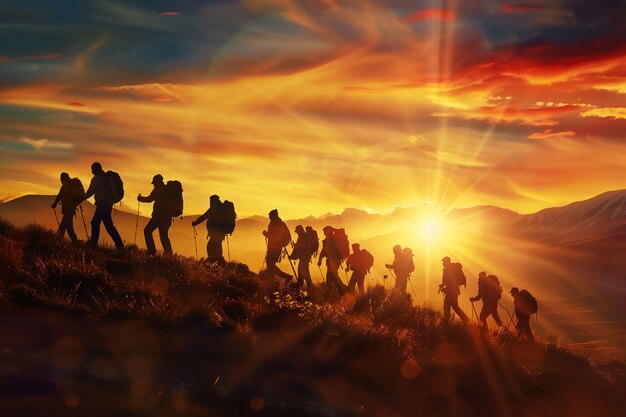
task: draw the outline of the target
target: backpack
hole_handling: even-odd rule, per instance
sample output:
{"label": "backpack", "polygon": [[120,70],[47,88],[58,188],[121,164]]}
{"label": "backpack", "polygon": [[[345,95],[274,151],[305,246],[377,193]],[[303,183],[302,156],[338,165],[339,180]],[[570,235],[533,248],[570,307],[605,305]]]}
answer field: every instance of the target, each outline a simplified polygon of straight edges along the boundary
{"label": "backpack", "polygon": [[374,264],[374,258],[372,254],[368,251],[362,248],[361,253],[361,257],[360,261],[363,271],[368,272]]}
{"label": "backpack", "polygon": [[466,276],[465,275],[462,269],[462,265],[459,263],[452,263],[454,266],[456,270],[456,279],[457,285],[461,286],[461,285],[465,286],[467,282]]}
{"label": "backpack", "polygon": [[173,180],[166,183],[163,195],[163,200],[162,205],[166,213],[171,217],[175,217],[182,216],[183,210],[183,190],[182,185],[179,181]]}
{"label": "backpack", "polygon": [[345,232],[345,229],[341,228],[342,229],[335,229],[332,235],[332,239],[334,243],[338,253],[341,259],[346,259],[350,254],[350,247],[348,237]]}
{"label": "backpack", "polygon": [[280,247],[284,247],[288,245],[291,241],[291,236],[290,232],[288,228],[284,222],[280,221],[280,228],[279,232],[281,233],[279,242]]}
{"label": "backpack", "polygon": [[309,250],[309,254],[317,256],[319,249],[319,238],[317,232],[317,231],[312,228],[307,228],[306,233],[307,241]]}
{"label": "backpack", "polygon": [[70,179],[68,190],[69,196],[72,204],[76,206],[80,204],[85,198],[85,190],[81,181],[77,178]]}
{"label": "backpack", "polygon": [[406,247],[403,251],[402,256],[403,262],[402,262],[404,269],[405,267],[405,272],[410,273],[414,272],[415,268],[415,267],[413,259],[413,253],[411,249],[407,248]]}
{"label": "backpack", "polygon": [[219,212],[219,217],[218,221],[222,230],[226,234],[231,234],[231,236],[234,231],[236,226],[236,219],[237,217],[234,205],[231,201],[226,200],[222,202]]}
{"label": "backpack", "polygon": [[493,296],[493,299],[500,300],[503,292],[500,282],[497,276],[493,275],[488,275],[485,283],[487,286],[487,290],[489,294]]}
{"label": "backpack", "polygon": [[124,196],[124,192],[123,183],[119,174],[113,171],[107,171],[105,175],[107,183],[109,197],[112,204],[116,204],[122,200]]}
{"label": "backpack", "polygon": [[525,311],[524,312],[530,315],[537,313],[538,309],[538,304],[536,299],[530,292],[526,290],[522,290],[520,293],[520,297],[522,297],[522,304]]}

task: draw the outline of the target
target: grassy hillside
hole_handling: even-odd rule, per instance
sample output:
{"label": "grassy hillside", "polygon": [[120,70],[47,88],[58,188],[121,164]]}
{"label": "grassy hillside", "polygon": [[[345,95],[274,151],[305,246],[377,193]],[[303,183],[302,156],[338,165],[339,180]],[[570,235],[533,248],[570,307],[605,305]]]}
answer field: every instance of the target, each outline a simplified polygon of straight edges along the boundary
{"label": "grassy hillside", "polygon": [[281,281],[255,275],[243,264],[209,265],[184,257],[150,257],[142,250],[132,249],[116,252],[108,248],[93,250],[81,244],[74,245],[37,226],[17,228],[0,221],[0,408],[14,415],[89,415],[348,416],[532,416],[555,415],[580,416],[622,416],[626,381],[624,363],[594,364],[560,347],[544,343],[528,344],[508,333],[482,334],[476,327],[439,326],[440,313],[411,305],[407,298],[374,286],[365,297],[342,299],[318,286],[308,295]]}

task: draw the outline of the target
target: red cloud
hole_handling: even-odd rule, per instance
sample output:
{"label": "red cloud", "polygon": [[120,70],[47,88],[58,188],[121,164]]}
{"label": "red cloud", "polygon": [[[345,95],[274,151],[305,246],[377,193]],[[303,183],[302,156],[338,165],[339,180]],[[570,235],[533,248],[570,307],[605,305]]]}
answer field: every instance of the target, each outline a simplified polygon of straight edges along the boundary
{"label": "red cloud", "polygon": [[402,20],[409,23],[431,19],[438,19],[444,21],[450,21],[455,20],[456,16],[454,12],[446,9],[421,9],[415,11],[408,15],[402,18]]}
{"label": "red cloud", "polygon": [[558,137],[572,137],[576,135],[575,131],[570,131],[554,132],[550,129],[547,129],[543,132],[537,132],[532,134],[527,138],[532,139],[542,139]]}
{"label": "red cloud", "polygon": [[538,11],[542,8],[538,5],[525,3],[517,3],[515,4],[502,4],[500,7],[500,12],[508,14],[519,14],[530,13]]}
{"label": "red cloud", "polygon": [[62,54],[55,53],[52,53],[48,54],[28,56],[25,56],[12,58],[5,56],[0,55],[0,62],[8,62],[28,60],[50,60],[59,58]]}
{"label": "red cloud", "polygon": [[81,107],[85,106],[85,104],[80,102],[71,102],[67,103],[68,105],[76,107]]}
{"label": "red cloud", "polygon": [[180,12],[170,11],[166,11],[168,12],[163,12],[158,15],[160,16],[179,16],[181,15]]}

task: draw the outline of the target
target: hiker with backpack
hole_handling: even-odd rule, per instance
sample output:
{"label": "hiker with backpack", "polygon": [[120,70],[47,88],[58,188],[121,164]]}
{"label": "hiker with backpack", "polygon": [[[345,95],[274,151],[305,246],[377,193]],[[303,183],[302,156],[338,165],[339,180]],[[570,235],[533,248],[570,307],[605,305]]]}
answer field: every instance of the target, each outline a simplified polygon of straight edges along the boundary
{"label": "hiker with backpack", "polygon": [[267,273],[289,280],[293,277],[293,276],[283,271],[276,265],[280,259],[284,249],[291,241],[291,235],[287,226],[278,215],[278,209],[274,209],[269,212],[270,222],[267,229],[262,232],[265,237],[267,242],[267,251],[266,255]]}
{"label": "hiker with backpack", "polygon": [[227,200],[221,203],[219,195],[212,195],[209,200],[209,206],[208,210],[194,221],[191,223],[194,227],[200,224],[206,220],[207,234],[208,238],[207,247],[207,261],[211,262],[226,263],[223,254],[223,242],[228,234],[232,234],[236,224],[236,215],[233,203]]}
{"label": "hiker with backpack", "polygon": [[530,326],[530,319],[533,314],[537,313],[538,309],[537,299],[527,290],[520,290],[516,287],[512,287],[510,293],[514,299],[514,313],[517,319],[516,329],[517,329],[519,335],[524,335],[529,341],[535,341]]}
{"label": "hiker with backpack", "polygon": [[[145,197],[139,194],[137,198],[139,202],[147,203],[154,202],[151,218],[144,228],[144,234],[147,250],[150,255],[156,254],[156,248],[153,236],[154,229],[159,229],[159,235],[164,253],[168,254],[172,254],[172,249],[170,240],[168,235],[169,229],[172,223],[172,217],[182,214],[182,185],[177,181],[169,181],[167,185],[164,182],[162,175],[158,174],[153,177],[151,183],[154,187],[151,193]],[[180,206],[180,210],[176,206]]]}
{"label": "hiker with backpack", "polygon": [[499,316],[497,308],[498,302],[501,298],[502,290],[499,280],[496,275],[487,275],[484,271],[479,273],[478,280],[478,293],[476,297],[471,297],[470,302],[475,302],[482,299],[483,305],[479,318],[482,323],[482,327],[485,331],[488,327],[487,322],[487,318],[491,315],[498,326],[502,328],[503,322]]}
{"label": "hiker with backpack", "polygon": [[338,292],[343,295],[346,291],[346,287],[341,280],[339,276],[339,271],[343,259],[348,257],[349,253],[349,243],[344,229],[335,229],[331,226],[325,226],[323,230],[325,237],[322,242],[322,249],[320,252],[318,260],[318,266],[320,266],[324,258],[326,258],[327,273],[326,274],[326,287],[336,287]]}
{"label": "hiker with backpack", "polygon": [[348,291],[352,293],[355,292],[355,288],[358,284],[360,295],[366,294],[364,286],[365,276],[373,265],[374,263],[374,257],[366,250],[360,248],[360,244],[353,242],[352,247],[353,253],[349,255],[346,261],[346,271],[353,271],[348,286]]}
{"label": "hiker with backpack", "polygon": [[413,252],[408,248],[403,248],[399,245],[393,246],[394,260],[392,264],[385,264],[386,268],[394,271],[396,278],[394,289],[403,294],[406,293],[408,279],[410,274],[414,271]]}
{"label": "hiker with backpack", "polygon": [[442,260],[443,267],[442,282],[439,286],[439,291],[444,293],[444,300],[443,311],[444,309],[443,322],[447,325],[451,319],[450,310],[453,309],[466,325],[469,321],[468,316],[463,312],[458,303],[458,298],[460,294],[460,285],[466,287],[466,278],[460,263],[452,263],[450,257],[446,256]]}
{"label": "hiker with backpack", "polygon": [[297,287],[301,287],[305,280],[309,291],[313,286],[309,266],[311,258],[315,251],[311,251],[313,244],[309,239],[307,232],[301,224],[295,227],[295,231],[298,236],[289,259],[294,260],[298,260],[297,281],[296,283]]}
{"label": "hiker with backpack", "polygon": [[120,177],[116,172],[110,171],[105,172],[99,162],[94,162],[91,166],[91,170],[94,175],[88,189],[85,193],[84,200],[88,199],[93,196],[95,200],[95,211],[91,223],[92,230],[90,244],[93,247],[97,247],[99,239],[100,229],[100,223],[104,224],[106,230],[111,237],[115,245],[116,249],[121,250],[124,246],[122,240],[118,231],[113,223],[112,216],[113,205],[121,201],[124,195],[123,183]]}
{"label": "hiker with backpack", "polygon": [[77,178],[71,178],[68,173],[64,172],[60,176],[60,180],[62,184],[58,194],[50,207],[56,211],[56,206],[61,202],[62,219],[57,230],[57,234],[62,238],[66,231],[72,242],[78,241],[73,224],[73,218],[76,212],[77,207],[83,200],[85,196],[85,192],[81,181]]}

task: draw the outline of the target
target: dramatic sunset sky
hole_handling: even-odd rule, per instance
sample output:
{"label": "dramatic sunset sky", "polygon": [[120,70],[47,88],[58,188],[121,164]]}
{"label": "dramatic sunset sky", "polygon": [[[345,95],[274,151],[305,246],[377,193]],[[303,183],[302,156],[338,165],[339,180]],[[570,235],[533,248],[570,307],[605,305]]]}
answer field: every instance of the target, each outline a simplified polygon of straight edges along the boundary
{"label": "dramatic sunset sky", "polygon": [[626,187],[626,6],[623,0],[527,0],[523,2],[487,0],[429,1],[389,0],[257,0],[167,1],[65,0],[61,1],[3,0],[0,6],[0,200],[29,193],[54,194],[59,188],[58,174],[65,170],[89,183],[89,165],[96,160],[122,175],[131,207],[138,192],[149,193],[151,176],[158,173],[184,182],[187,213],[204,211],[210,193],[236,202],[240,215],[263,214],[277,206],[286,218],[342,211],[346,206],[382,211],[427,201],[449,208],[491,204],[526,213]]}

